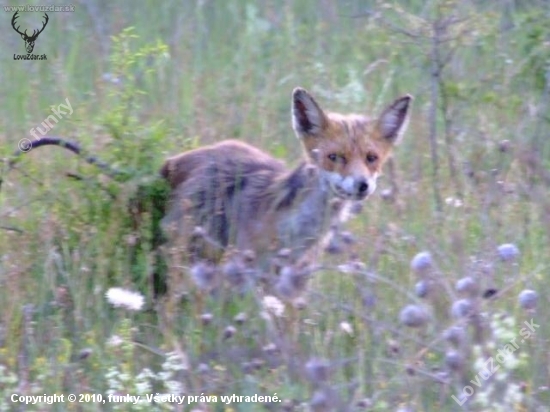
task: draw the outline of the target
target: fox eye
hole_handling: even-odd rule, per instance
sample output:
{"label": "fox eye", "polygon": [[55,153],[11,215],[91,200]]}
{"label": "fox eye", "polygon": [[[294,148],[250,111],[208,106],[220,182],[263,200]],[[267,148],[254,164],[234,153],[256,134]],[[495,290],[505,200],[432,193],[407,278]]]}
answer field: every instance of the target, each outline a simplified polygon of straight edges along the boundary
{"label": "fox eye", "polygon": [[327,156],[330,161],[335,162],[340,162],[345,163],[346,160],[344,156],[334,153],[332,153]]}
{"label": "fox eye", "polygon": [[372,153],[368,153],[366,156],[366,159],[367,163],[373,163],[377,161],[378,160],[378,156],[376,154]]}

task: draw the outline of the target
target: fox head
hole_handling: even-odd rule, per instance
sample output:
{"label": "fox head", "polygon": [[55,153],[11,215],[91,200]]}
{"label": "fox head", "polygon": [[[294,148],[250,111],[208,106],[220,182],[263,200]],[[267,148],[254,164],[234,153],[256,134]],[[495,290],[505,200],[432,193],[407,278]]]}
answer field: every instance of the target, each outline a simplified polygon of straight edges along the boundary
{"label": "fox head", "polygon": [[340,198],[352,200],[361,200],[373,193],[376,187],[376,181],[386,160],[394,147],[399,141],[408,123],[409,108],[412,96],[406,95],[399,98],[387,107],[376,120],[365,116],[353,114],[347,115],[325,112],[307,91],[301,88],[295,88],[292,97],[292,123],[297,137],[301,140],[309,160],[319,168],[323,180],[333,193]]}

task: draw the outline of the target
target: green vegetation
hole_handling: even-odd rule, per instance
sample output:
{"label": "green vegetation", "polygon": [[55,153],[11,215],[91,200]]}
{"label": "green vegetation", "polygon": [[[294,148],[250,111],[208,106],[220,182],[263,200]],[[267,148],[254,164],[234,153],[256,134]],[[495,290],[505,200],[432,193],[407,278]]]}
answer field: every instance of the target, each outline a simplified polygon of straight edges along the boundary
{"label": "green vegetation", "polygon": [[[179,408],[167,402],[141,404],[88,402],[29,405],[25,410],[353,411],[447,411],[550,410],[550,361],[547,350],[550,333],[544,315],[549,309],[550,275],[550,3],[544,0],[482,2],[473,0],[334,1],[244,0],[105,2],[86,0],[75,5],[75,13],[49,13],[49,24],[36,40],[34,53],[47,53],[47,61],[15,61],[11,55],[24,53],[24,41],[8,26],[13,12],[3,13],[0,71],[0,156],[8,160],[28,133],[69,98],[74,113],[63,116],[48,134],[78,141],[85,150],[123,172],[116,181],[64,149],[47,147],[29,151],[10,172],[2,165],[0,207],[0,410],[16,410],[10,395],[76,394],[135,395],[173,394],[198,396],[196,403]],[[366,203],[361,214],[346,225],[356,242],[343,241],[340,254],[324,254],[304,296],[296,301],[273,300],[251,293],[243,295],[229,286],[211,296],[198,291],[184,261],[165,267],[156,250],[163,240],[158,225],[168,191],[157,174],[165,158],[186,149],[228,138],[242,139],[294,164],[302,154],[290,124],[290,95],[294,86],[306,87],[323,106],[334,111],[376,113],[400,94],[414,95],[412,122],[373,198]],[[104,295],[111,286],[141,292],[146,304],[140,311],[113,307]],[[277,395],[282,403],[201,403],[200,395]],[[154,290],[161,287],[151,274],[167,274],[173,288],[156,300]],[[518,347],[504,363],[495,356],[515,338]],[[519,331],[531,320],[540,326],[525,340]],[[475,392],[461,408],[452,396],[460,399],[467,385]],[[21,13],[20,24],[39,22],[38,13]],[[430,251],[424,266],[410,263],[420,251]],[[488,376],[486,363],[492,356],[499,371]],[[500,291],[493,299],[480,296],[489,288]]]}

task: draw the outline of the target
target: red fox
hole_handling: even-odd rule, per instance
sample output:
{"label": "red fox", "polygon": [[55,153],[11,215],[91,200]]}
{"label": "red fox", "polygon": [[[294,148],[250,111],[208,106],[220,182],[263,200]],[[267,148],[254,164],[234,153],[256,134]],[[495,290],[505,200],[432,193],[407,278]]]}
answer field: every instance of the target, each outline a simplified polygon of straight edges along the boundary
{"label": "red fox", "polygon": [[406,129],[411,98],[410,94],[399,98],[386,108],[377,119],[355,114],[345,115],[323,111],[311,95],[303,88],[296,88],[292,95],[291,113],[293,128],[305,151],[305,160],[293,169],[288,169],[283,163],[251,145],[235,140],[226,140],[213,145],[192,150],[167,159],[160,173],[169,183],[172,191],[163,225],[173,245],[184,247],[192,260],[219,261],[224,252],[231,249],[253,251],[258,263],[265,268],[280,249],[288,249],[290,262],[298,263],[328,233],[332,224],[343,216],[347,204],[365,199],[374,192],[382,166]]}

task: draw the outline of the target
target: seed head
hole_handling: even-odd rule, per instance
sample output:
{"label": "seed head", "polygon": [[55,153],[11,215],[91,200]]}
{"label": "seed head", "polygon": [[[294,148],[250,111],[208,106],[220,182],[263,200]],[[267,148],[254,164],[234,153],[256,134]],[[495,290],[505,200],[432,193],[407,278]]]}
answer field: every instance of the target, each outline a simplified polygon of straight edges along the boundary
{"label": "seed head", "polygon": [[519,293],[518,300],[520,305],[523,309],[530,310],[535,309],[537,305],[538,299],[538,294],[534,290],[526,289]]}
{"label": "seed head", "polygon": [[520,252],[516,245],[511,243],[507,243],[505,244],[501,244],[497,249],[498,254],[502,261],[516,261],[520,254]]}
{"label": "seed head", "polygon": [[330,237],[328,243],[325,247],[325,252],[329,254],[340,254],[344,252],[344,250],[340,237],[338,233],[333,233]]}
{"label": "seed head", "polygon": [[237,331],[237,330],[234,326],[230,325],[224,329],[223,336],[224,341],[233,337]]}
{"label": "seed head", "polygon": [[430,286],[429,282],[425,280],[420,280],[422,281],[417,282],[415,286],[415,292],[418,297],[423,298],[424,298],[429,294]]}
{"label": "seed head", "polygon": [[456,371],[460,371],[464,366],[464,359],[462,355],[458,352],[454,350],[449,350],[445,355],[445,363],[449,369],[456,372]]}
{"label": "seed head", "polygon": [[273,343],[268,343],[261,349],[267,354],[275,354],[278,350],[277,346]]}
{"label": "seed head", "polygon": [[478,294],[478,285],[476,281],[470,276],[465,277],[458,280],[455,286],[456,291],[461,294],[472,297]]}
{"label": "seed head", "polygon": [[202,324],[205,325],[205,326],[210,324],[211,323],[213,319],[213,315],[210,313],[203,313],[200,317]]}
{"label": "seed head", "polygon": [[354,331],[353,327],[349,322],[345,321],[344,321],[339,324],[340,330],[344,332],[350,336],[352,336],[354,335]]}
{"label": "seed head", "polygon": [[141,310],[144,304],[144,297],[139,293],[115,287],[116,288],[110,288],[106,293],[106,298],[113,306],[118,307],[122,307],[133,311],[137,311]]}
{"label": "seed head", "polygon": [[93,352],[94,351],[90,348],[83,348],[78,354],[78,359],[81,360],[87,359]]}
{"label": "seed head", "polygon": [[241,288],[245,286],[247,282],[247,276],[246,269],[243,263],[234,258],[235,259],[231,259],[222,266],[222,273],[224,277],[230,285],[239,288]]}
{"label": "seed head", "polygon": [[390,201],[394,200],[394,193],[392,189],[388,188],[381,191],[380,194],[381,198],[386,201]]}
{"label": "seed head", "polygon": [[329,388],[324,388],[316,391],[313,395],[309,403],[310,408],[314,412],[327,412],[336,410],[335,408],[337,405],[337,397],[334,391]]}
{"label": "seed head", "polygon": [[330,363],[326,360],[314,358],[308,361],[305,366],[305,370],[307,378],[314,384],[320,384],[325,382],[328,380],[330,373]]}
{"label": "seed head", "polygon": [[234,319],[234,320],[236,324],[241,325],[245,323],[247,319],[247,315],[243,312],[241,312],[235,316]]}
{"label": "seed head", "polygon": [[265,311],[272,314],[277,317],[282,317],[285,309],[285,305],[276,297],[267,295],[262,300],[262,305]]}
{"label": "seed head", "polygon": [[498,143],[498,148],[501,153],[505,153],[509,152],[511,148],[511,144],[510,140],[503,140]]}
{"label": "seed head", "polygon": [[206,230],[200,226],[196,226],[193,231],[192,234],[196,236],[201,236],[199,237],[205,236],[207,235]]}
{"label": "seed head", "polygon": [[208,364],[204,363],[200,363],[197,367],[197,372],[200,374],[205,374],[209,372],[210,371],[210,367]]}
{"label": "seed head", "polygon": [[299,296],[304,290],[306,286],[308,276],[307,272],[298,269],[287,265],[281,269],[279,280],[275,286],[275,289],[282,298],[291,300]]}
{"label": "seed head", "polygon": [[259,370],[263,368],[265,366],[266,362],[263,360],[259,358],[253,358],[251,362],[252,365],[255,370]]}
{"label": "seed head", "polygon": [[425,272],[432,267],[433,263],[432,257],[430,252],[424,251],[415,255],[411,261],[410,265],[412,270],[417,273],[421,274]]}
{"label": "seed head", "polygon": [[472,302],[468,299],[462,299],[455,301],[452,305],[451,310],[451,314],[453,317],[458,319],[461,318],[470,316],[472,314],[473,306]]}
{"label": "seed head", "polygon": [[406,326],[411,327],[420,327],[426,324],[429,319],[429,315],[425,308],[418,305],[411,304],[404,307],[399,314],[399,318],[400,322]]}
{"label": "seed head", "polygon": [[256,259],[256,255],[254,251],[249,249],[248,249],[243,252],[242,253],[243,261],[247,264],[252,264]]}
{"label": "seed head", "polygon": [[117,347],[121,346],[124,342],[123,338],[117,335],[114,335],[110,337],[107,342],[107,345],[113,347]]}
{"label": "seed head", "polygon": [[216,280],[216,267],[209,263],[203,262],[199,262],[191,267],[190,272],[192,278],[195,283],[199,289],[203,290],[207,290],[211,289],[214,285]]}
{"label": "seed head", "polygon": [[370,409],[373,405],[374,404],[372,400],[369,398],[365,398],[358,401],[357,400],[356,407],[359,409],[366,409],[364,410]]}
{"label": "seed head", "polygon": [[284,249],[280,249],[277,253],[277,257],[285,259],[288,259],[292,254],[292,253],[291,249],[287,248],[282,248]]}
{"label": "seed head", "polygon": [[347,231],[341,231],[340,233],[340,237],[343,243],[347,245],[351,245],[356,243],[356,239],[354,235],[351,232]]}
{"label": "seed head", "polygon": [[466,333],[465,329],[461,326],[454,325],[450,327],[444,331],[444,338],[449,342],[457,347],[461,345],[465,341],[466,337]]}

